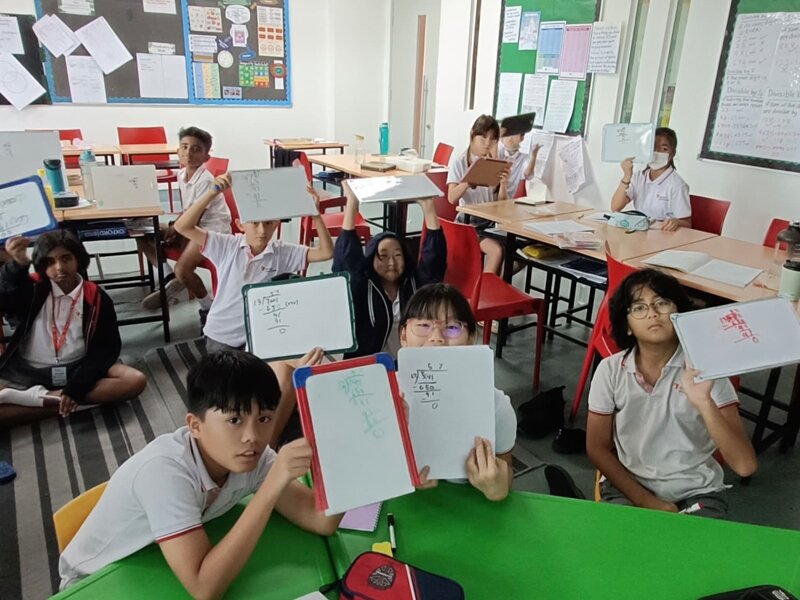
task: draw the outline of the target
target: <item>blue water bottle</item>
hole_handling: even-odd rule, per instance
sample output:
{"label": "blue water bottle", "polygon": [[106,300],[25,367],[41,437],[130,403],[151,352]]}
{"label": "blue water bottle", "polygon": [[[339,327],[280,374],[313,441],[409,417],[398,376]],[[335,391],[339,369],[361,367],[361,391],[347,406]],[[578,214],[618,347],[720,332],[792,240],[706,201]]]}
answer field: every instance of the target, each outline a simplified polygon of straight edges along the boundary
{"label": "blue water bottle", "polygon": [[65,184],[61,167],[61,159],[45,159],[43,162],[45,169],[47,179],[54,194],[65,191]]}
{"label": "blue water bottle", "polygon": [[388,122],[384,122],[380,126],[379,131],[379,135],[380,155],[387,155],[389,152],[389,126]]}

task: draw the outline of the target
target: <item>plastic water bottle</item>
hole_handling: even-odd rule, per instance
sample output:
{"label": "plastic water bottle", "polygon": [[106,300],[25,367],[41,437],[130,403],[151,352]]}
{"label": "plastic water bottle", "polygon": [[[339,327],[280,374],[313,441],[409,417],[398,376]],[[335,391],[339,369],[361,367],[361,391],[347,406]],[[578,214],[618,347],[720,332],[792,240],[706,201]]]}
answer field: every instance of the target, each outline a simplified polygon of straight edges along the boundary
{"label": "plastic water bottle", "polygon": [[389,152],[389,126],[388,122],[382,122],[379,128],[379,135],[380,155],[387,155]]}
{"label": "plastic water bottle", "polygon": [[61,159],[45,159],[43,162],[47,179],[54,194],[56,193],[65,191],[65,184],[61,167]]}
{"label": "plastic water bottle", "polygon": [[356,164],[361,165],[365,160],[366,156],[365,143],[365,139],[363,135],[355,134],[355,160]]}
{"label": "plastic water bottle", "polygon": [[84,196],[89,199],[93,199],[93,195],[92,168],[98,164],[96,158],[91,149],[85,149],[82,153],[79,159],[80,168],[84,191]]}

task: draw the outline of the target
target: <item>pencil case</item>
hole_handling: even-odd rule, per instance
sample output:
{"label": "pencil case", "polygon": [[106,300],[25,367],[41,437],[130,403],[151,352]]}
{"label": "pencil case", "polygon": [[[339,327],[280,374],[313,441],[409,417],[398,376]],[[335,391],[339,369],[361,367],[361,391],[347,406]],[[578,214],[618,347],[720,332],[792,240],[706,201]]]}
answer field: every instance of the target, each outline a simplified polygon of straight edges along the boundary
{"label": "pencil case", "polygon": [[340,582],[341,589],[340,600],[461,600],[465,598],[463,588],[454,580],[428,572],[383,554],[372,552],[365,552],[358,556],[350,566]]}
{"label": "pencil case", "polygon": [[773,585],[761,585],[723,593],[706,596],[698,600],[798,600],[796,596],[784,589]]}

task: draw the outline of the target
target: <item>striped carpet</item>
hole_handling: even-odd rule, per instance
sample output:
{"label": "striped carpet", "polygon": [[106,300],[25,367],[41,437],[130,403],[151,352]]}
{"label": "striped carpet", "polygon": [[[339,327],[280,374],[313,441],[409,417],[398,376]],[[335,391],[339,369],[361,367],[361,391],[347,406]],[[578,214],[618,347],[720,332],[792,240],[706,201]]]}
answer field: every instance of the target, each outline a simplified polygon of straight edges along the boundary
{"label": "striped carpet", "polygon": [[[105,481],[129,457],[159,435],[172,431],[184,424],[186,411],[185,377],[189,369],[206,351],[200,339],[150,350],[144,357],[148,385],[140,397],[129,403],[81,412],[66,419],[53,419],[0,432],[0,459],[12,463],[18,475],[13,483],[0,486],[0,599],[42,600],[58,590],[58,550],[52,520],[52,513],[85,490]],[[518,444],[514,451],[514,476],[522,475],[544,465]]]}

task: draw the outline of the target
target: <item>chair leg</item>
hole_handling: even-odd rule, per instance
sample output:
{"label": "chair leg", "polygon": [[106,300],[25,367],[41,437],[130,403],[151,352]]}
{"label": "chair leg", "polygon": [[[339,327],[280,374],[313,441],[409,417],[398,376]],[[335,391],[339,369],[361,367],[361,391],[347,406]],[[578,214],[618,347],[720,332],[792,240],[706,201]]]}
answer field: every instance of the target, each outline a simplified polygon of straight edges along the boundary
{"label": "chair leg", "polygon": [[94,260],[95,258],[96,265],[98,272],[99,279],[102,280],[104,279],[104,275],[100,259],[100,254],[94,254]]}
{"label": "chair leg", "polygon": [[546,303],[543,299],[539,304],[537,312],[536,338],[533,386],[534,392],[538,390],[540,386],[540,377],[541,357],[543,342],[546,331],[545,327],[546,319]]}
{"label": "chair leg", "polygon": [[591,370],[595,355],[595,352],[591,345],[590,345],[586,353],[579,378],[574,398],[569,420],[571,425],[574,421],[579,409],[585,387]]}
{"label": "chair leg", "polygon": [[139,249],[137,252],[138,264],[139,266],[140,276],[144,277],[144,256],[143,252]]}
{"label": "chair leg", "polygon": [[483,330],[483,344],[489,345],[491,341],[491,336],[492,330],[491,332],[492,320],[488,320],[483,323],[484,332]]}

